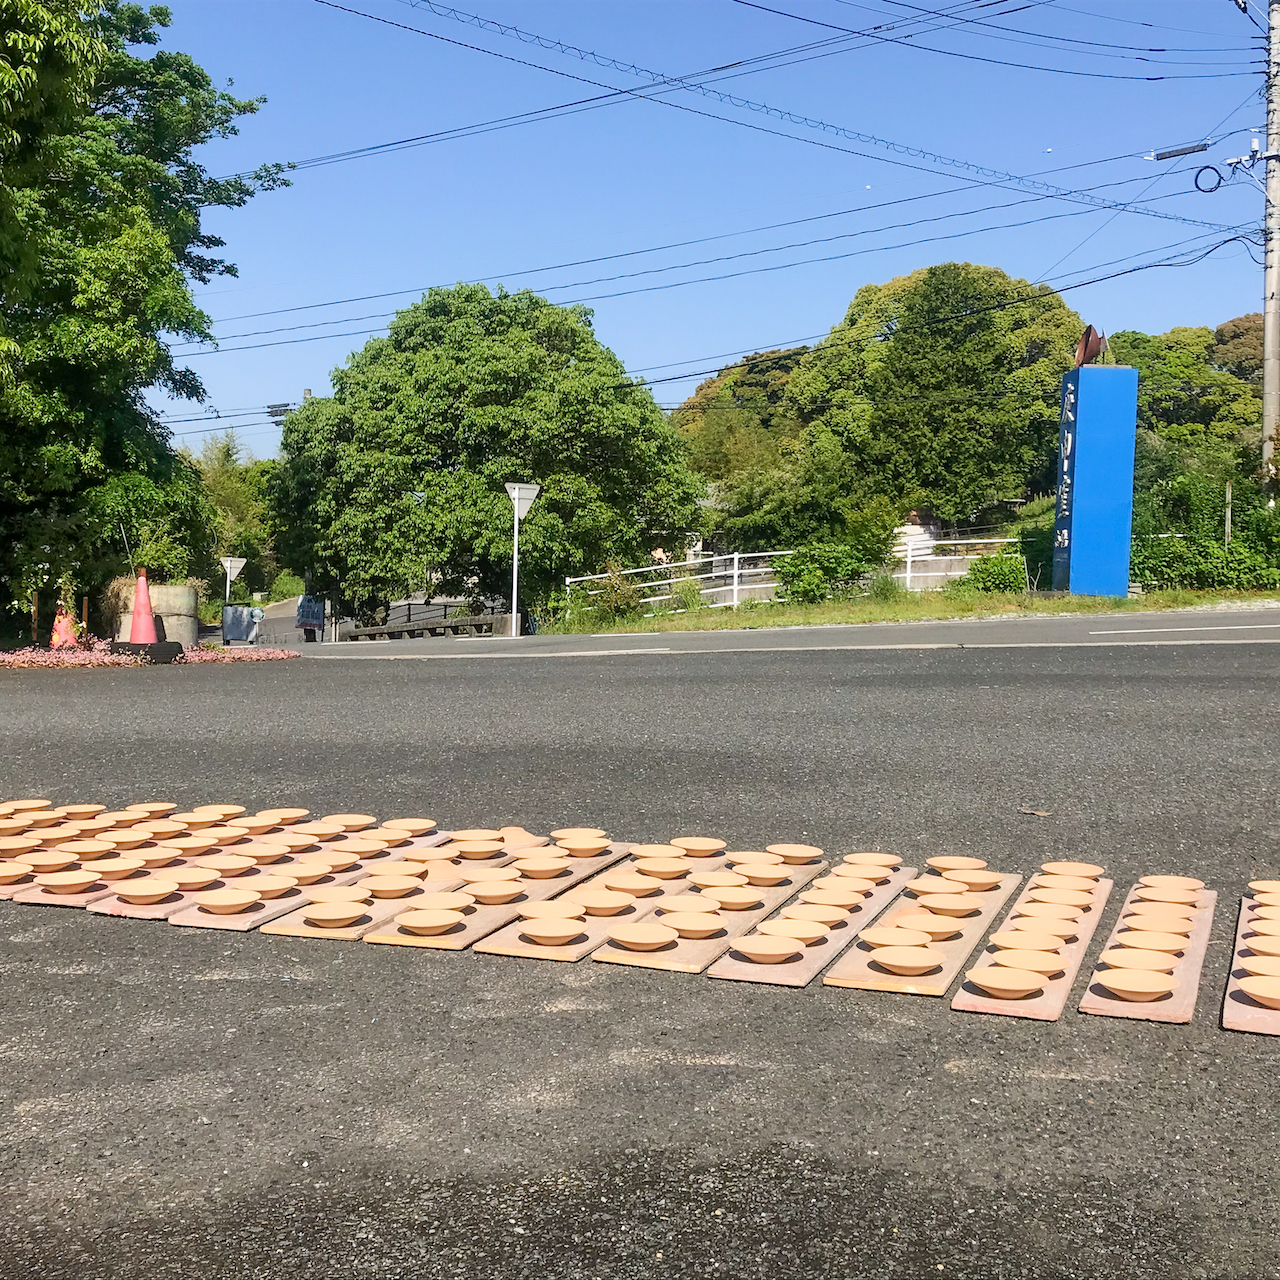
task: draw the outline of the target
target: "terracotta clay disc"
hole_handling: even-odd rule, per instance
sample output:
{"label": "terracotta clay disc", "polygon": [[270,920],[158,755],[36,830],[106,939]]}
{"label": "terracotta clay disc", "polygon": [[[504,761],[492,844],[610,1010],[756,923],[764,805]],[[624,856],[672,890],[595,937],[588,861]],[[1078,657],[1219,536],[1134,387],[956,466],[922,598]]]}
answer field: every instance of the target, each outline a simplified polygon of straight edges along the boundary
{"label": "terracotta clay disc", "polygon": [[802,953],[805,944],[798,939],[757,933],[746,937],[736,939],[732,945],[735,952],[755,963],[783,963]]}
{"label": "terracotta clay disc", "polygon": [[766,845],[766,851],[781,856],[785,862],[798,864],[816,861],[823,856],[823,850],[817,847],[801,844],[782,843],[778,844]]}
{"label": "terracotta clay disc", "polygon": [[672,839],[670,843],[691,856],[708,856],[716,854],[727,847],[727,841],[704,837],[685,836]]}
{"label": "terracotta clay disc", "polygon": [[896,974],[907,976],[919,976],[938,968],[941,962],[940,955],[925,946],[890,946],[875,949],[872,958],[874,963]]}
{"label": "terracotta clay disc", "polygon": [[784,918],[814,921],[833,926],[849,918],[849,912],[843,908],[828,904],[798,902],[785,905],[779,913]]}
{"label": "terracotta clay disc", "polygon": [[937,871],[942,872],[953,870],[963,871],[970,870],[976,871],[986,869],[988,864],[985,860],[972,857],[948,856],[931,857],[926,860],[926,865]]}
{"label": "terracotta clay disc", "polygon": [[1179,889],[1189,891],[1195,891],[1203,889],[1206,885],[1203,881],[1190,877],[1178,875],[1146,875],[1139,878],[1139,884],[1145,887]]}
{"label": "terracotta clay disc", "polygon": [[861,941],[876,949],[888,946],[905,946],[910,947],[927,945],[932,939],[930,933],[894,926],[896,927],[872,927],[861,931],[858,936]]}
{"label": "terracotta clay disc", "polygon": [[887,853],[873,852],[856,852],[843,856],[843,863],[851,865],[859,865],[882,866],[891,870],[901,865],[902,860],[899,856]]}
{"label": "terracotta clay disc", "polygon": [[803,920],[792,917],[779,917],[762,922],[757,928],[757,933],[767,936],[788,938],[804,943],[807,947],[814,944],[829,936],[830,927],[818,921]]}
{"label": "terracotta clay disc", "polygon": [[1096,974],[1096,981],[1118,998],[1143,1002],[1155,1000],[1170,993],[1178,987],[1178,979],[1173,976],[1147,970],[1111,969]]}
{"label": "terracotta clay disc", "polygon": [[712,886],[702,890],[701,896],[719,903],[722,910],[746,910],[759,905],[761,898],[760,892],[755,888],[747,886]]}
{"label": "terracotta clay disc", "polygon": [[551,837],[557,841],[564,840],[584,839],[589,840],[607,838],[607,833],[602,829],[591,827],[568,827],[550,831]]}
{"label": "terracotta clay disc", "polygon": [[362,902],[349,903],[343,902],[316,902],[304,909],[304,918],[308,924],[321,928],[342,928],[353,924],[366,914],[366,905]]}
{"label": "terracotta clay disc", "polygon": [[345,831],[355,831],[376,825],[377,819],[373,815],[348,813],[322,815],[321,822],[338,825]]}
{"label": "terracotta clay disc", "polygon": [[1058,874],[1081,877],[1093,880],[1100,878],[1103,874],[1105,869],[1095,864],[1075,861],[1051,861],[1042,864],[1041,871],[1051,874]]}
{"label": "terracotta clay disc", "polygon": [[694,913],[690,912],[664,913],[661,918],[662,925],[675,930],[681,937],[694,938],[703,938],[710,937],[722,930],[723,924],[721,917],[713,912]]}
{"label": "terracotta clay disc", "polygon": [[995,964],[1026,971],[1042,973],[1049,976],[1063,971],[1063,963],[1056,953],[1049,951],[1025,949],[999,949],[991,955]]}
{"label": "terracotta clay disc", "polygon": [[1048,978],[1040,973],[997,965],[991,965],[972,969],[966,973],[966,980],[998,999],[1017,999],[1024,998],[1043,989]]}
{"label": "terracotta clay disc", "polygon": [[1099,957],[1099,961],[1113,968],[1138,969],[1160,972],[1172,972],[1179,960],[1166,952],[1124,947],[1114,947],[1103,951]]}
{"label": "terracotta clay disc", "polygon": [[1251,999],[1267,1008],[1280,1009],[1280,978],[1260,976],[1249,976],[1239,980],[1239,988]]}

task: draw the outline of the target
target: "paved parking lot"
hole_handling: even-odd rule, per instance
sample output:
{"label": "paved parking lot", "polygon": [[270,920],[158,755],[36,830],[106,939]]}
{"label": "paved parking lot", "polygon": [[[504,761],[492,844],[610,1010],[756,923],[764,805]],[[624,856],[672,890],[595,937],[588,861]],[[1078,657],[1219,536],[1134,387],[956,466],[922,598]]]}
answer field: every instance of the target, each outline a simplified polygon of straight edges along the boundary
{"label": "paved parking lot", "polygon": [[1277,1041],[1222,1032],[1217,1024],[1235,901],[1247,878],[1280,872],[1276,745],[1277,650],[1268,643],[867,651],[830,646],[849,631],[823,628],[814,644],[535,661],[317,661],[136,671],[14,672],[0,677],[0,748],[6,792],[120,803],[147,798],[433,815],[444,825],[598,823],[622,839],[717,833],[741,848],[792,837],[829,848],[976,853],[1001,869],[1029,872],[1049,856],[1102,861],[1122,887],[1145,870],[1199,874],[1222,895],[1195,1020],[1186,1028],[1079,1016],[1048,1025],[951,1013],[945,1001],[812,987],[796,991],[639,970],[212,933],[0,902],[0,1158],[5,1172],[0,1277],[222,1280],[396,1276],[624,1278],[666,1275],[926,1277],[1277,1277]]}

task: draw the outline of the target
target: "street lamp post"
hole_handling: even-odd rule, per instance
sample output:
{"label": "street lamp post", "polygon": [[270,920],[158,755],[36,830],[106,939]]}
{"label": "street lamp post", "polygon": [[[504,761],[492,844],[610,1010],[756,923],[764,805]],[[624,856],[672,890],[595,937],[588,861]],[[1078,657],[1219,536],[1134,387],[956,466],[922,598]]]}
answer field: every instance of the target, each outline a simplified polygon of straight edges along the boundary
{"label": "street lamp post", "polygon": [[513,559],[511,605],[511,638],[517,637],[520,633],[518,606],[518,580],[519,534],[520,523],[530,508],[540,491],[540,485],[529,483],[507,483],[505,487],[513,504]]}

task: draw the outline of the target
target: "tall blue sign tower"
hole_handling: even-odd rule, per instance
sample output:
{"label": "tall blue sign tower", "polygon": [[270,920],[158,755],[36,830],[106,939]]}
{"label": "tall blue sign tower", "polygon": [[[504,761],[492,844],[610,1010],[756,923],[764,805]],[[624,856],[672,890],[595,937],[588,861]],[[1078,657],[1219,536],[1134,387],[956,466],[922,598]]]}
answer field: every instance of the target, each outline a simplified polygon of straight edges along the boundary
{"label": "tall blue sign tower", "polygon": [[1084,595],[1127,596],[1129,583],[1138,372],[1130,367],[1084,365],[1065,373],[1062,387],[1058,481],[1052,581],[1053,589]]}

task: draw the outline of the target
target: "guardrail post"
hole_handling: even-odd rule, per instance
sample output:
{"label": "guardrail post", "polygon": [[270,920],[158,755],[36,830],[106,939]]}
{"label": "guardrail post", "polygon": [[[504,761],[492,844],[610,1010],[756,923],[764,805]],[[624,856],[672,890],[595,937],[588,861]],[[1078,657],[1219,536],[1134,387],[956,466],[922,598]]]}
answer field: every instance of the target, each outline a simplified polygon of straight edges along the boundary
{"label": "guardrail post", "polygon": [[732,587],[732,606],[734,610],[737,610],[739,603],[740,573],[740,552],[733,553]]}
{"label": "guardrail post", "polygon": [[905,577],[904,584],[904,589],[908,591],[911,589],[911,580],[913,553],[913,543],[909,538],[906,543]]}

